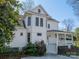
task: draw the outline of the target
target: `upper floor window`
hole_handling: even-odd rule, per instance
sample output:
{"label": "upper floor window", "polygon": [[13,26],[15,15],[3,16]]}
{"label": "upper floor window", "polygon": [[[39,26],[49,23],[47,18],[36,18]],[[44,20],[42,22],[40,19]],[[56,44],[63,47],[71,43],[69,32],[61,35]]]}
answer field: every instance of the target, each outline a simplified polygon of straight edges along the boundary
{"label": "upper floor window", "polygon": [[24,20],[22,21],[23,23],[24,28],[26,28],[25,21]]}
{"label": "upper floor window", "polygon": [[39,14],[41,11],[39,8],[38,10]]}
{"label": "upper floor window", "polygon": [[44,27],[43,26],[43,18],[40,18],[40,26]]}
{"label": "upper floor window", "polygon": [[28,17],[28,26],[31,26],[31,17]]}
{"label": "upper floor window", "polygon": [[48,28],[50,28],[50,24],[48,24]]}
{"label": "upper floor window", "polygon": [[39,26],[39,19],[40,18],[36,17],[36,26]]}

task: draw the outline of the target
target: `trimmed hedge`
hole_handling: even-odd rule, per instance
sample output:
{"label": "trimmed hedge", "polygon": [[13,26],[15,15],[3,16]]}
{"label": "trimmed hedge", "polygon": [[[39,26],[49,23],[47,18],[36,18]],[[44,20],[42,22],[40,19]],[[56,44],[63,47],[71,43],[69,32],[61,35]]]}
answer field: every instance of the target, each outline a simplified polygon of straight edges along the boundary
{"label": "trimmed hedge", "polygon": [[19,48],[12,48],[8,47],[4,47],[0,49],[0,54],[10,55],[14,55],[19,53]]}

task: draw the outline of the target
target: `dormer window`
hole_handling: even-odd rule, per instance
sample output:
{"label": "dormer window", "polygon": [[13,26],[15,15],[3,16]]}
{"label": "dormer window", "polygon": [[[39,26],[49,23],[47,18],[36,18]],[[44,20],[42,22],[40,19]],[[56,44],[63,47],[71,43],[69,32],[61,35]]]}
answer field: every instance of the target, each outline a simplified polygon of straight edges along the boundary
{"label": "dormer window", "polygon": [[41,12],[39,8],[38,11],[39,14]]}

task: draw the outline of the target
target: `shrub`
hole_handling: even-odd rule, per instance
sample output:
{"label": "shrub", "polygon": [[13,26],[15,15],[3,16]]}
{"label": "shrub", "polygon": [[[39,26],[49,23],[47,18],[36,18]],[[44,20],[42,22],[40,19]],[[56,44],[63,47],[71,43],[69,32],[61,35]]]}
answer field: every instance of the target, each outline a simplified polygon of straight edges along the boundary
{"label": "shrub", "polygon": [[25,55],[34,56],[41,56],[45,54],[46,52],[46,44],[45,46],[44,41],[40,41],[42,42],[35,42],[35,44],[32,44],[31,42],[27,44],[27,46],[23,48],[23,51]]}
{"label": "shrub", "polygon": [[31,43],[26,44],[28,45],[22,50],[24,50],[24,54],[32,56],[37,55],[37,50],[35,45]]}
{"label": "shrub", "polygon": [[0,54],[12,55],[15,55],[19,52],[19,48],[14,48],[6,47],[1,48],[4,50],[1,51],[0,49]]}
{"label": "shrub", "polygon": [[45,54],[46,52],[46,46],[44,42],[45,41],[40,41],[42,42],[36,42],[35,44],[37,48],[37,54],[40,55],[40,56]]}

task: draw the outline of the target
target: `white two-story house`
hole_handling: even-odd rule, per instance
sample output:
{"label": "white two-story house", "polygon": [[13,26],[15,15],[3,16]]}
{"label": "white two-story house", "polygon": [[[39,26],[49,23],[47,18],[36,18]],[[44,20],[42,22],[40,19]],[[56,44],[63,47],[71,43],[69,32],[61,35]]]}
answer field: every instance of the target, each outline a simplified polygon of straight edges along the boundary
{"label": "white two-story house", "polygon": [[72,44],[73,46],[73,36],[71,32],[64,31],[60,30],[59,29],[58,24],[59,26],[59,21],[56,20],[49,16],[48,14],[40,4],[39,6],[38,6],[35,8],[26,12],[24,16],[25,17],[21,17],[23,18],[19,20],[19,21],[22,26],[20,27],[16,27],[16,30],[14,32],[14,36],[13,40],[10,45],[12,47],[17,47],[21,48],[25,46],[26,46],[26,45],[30,40],[32,43],[36,43],[34,42],[38,41],[44,40],[45,43],[47,48],[47,53],[52,53],[57,54],[58,50],[58,46],[68,46],[70,48]]}

